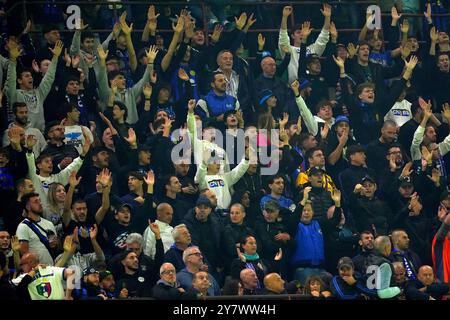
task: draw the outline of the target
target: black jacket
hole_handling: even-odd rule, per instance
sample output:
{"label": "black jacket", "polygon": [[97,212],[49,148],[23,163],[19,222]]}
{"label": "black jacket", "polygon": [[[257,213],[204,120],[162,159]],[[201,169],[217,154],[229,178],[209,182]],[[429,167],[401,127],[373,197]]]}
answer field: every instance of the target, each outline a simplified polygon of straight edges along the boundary
{"label": "black jacket", "polygon": [[255,235],[255,231],[249,228],[245,223],[239,225],[231,223],[227,224],[223,229],[222,243],[222,247],[226,256],[225,261],[231,261],[237,257],[236,244],[239,243],[242,238],[248,235]]}
{"label": "black jacket", "polygon": [[439,301],[445,295],[449,292],[449,285],[435,283],[429,286],[426,286],[425,292],[422,292],[419,290],[425,287],[420,281],[416,280],[412,280],[407,282],[405,290],[406,298],[409,300],[429,300],[431,297]]}
{"label": "black jacket", "polygon": [[369,199],[367,197],[356,194],[352,192],[349,199],[350,210],[358,232],[369,230],[374,232],[378,235],[388,235],[393,218],[393,214],[388,204],[384,201],[376,197]]}
{"label": "black jacket", "polygon": [[361,166],[355,166],[350,164],[348,168],[341,172],[339,176],[339,181],[341,186],[341,190],[343,193],[344,198],[347,202],[353,192],[354,188],[356,184],[361,183],[362,177],[363,179],[366,175],[374,177],[374,171],[369,168]]}
{"label": "black jacket", "polygon": [[157,300],[192,300],[196,299],[196,296],[187,292],[183,293],[178,290],[178,287],[174,287],[169,284],[163,280],[159,280],[155,286],[153,288],[152,297]]}
{"label": "black jacket", "polygon": [[183,221],[186,225],[190,233],[192,241],[192,244],[198,246],[203,254],[207,259],[212,267],[216,268],[222,266],[223,262],[223,258],[221,254],[221,249],[223,241],[222,236],[223,235],[222,226],[217,216],[213,214],[210,214],[206,222],[201,222],[195,218],[195,209],[191,209],[185,217]]}

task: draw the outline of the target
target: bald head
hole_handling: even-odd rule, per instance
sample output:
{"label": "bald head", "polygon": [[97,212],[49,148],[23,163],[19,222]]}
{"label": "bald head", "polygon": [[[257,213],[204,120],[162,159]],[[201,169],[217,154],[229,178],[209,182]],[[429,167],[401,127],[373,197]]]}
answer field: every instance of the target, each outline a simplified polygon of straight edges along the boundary
{"label": "bald head", "polygon": [[389,237],[385,236],[380,236],[376,238],[374,242],[374,248],[381,254],[386,257],[390,255],[391,251],[391,243]]}
{"label": "bald head", "polygon": [[36,254],[29,252],[23,255],[20,261],[20,265],[22,266],[22,271],[26,273],[30,272],[31,270],[39,264],[39,258]]}
{"label": "bald head", "polygon": [[394,142],[397,138],[397,126],[395,122],[390,120],[386,120],[383,124],[383,126],[381,130],[381,137],[384,143],[390,143]]}
{"label": "bald head", "polygon": [[280,294],[284,292],[284,281],[278,273],[271,273],[267,275],[266,275],[264,279],[264,285],[266,288],[268,290],[275,293]]}
{"label": "bald head", "polygon": [[258,279],[255,271],[251,269],[243,269],[240,273],[240,279],[242,284],[245,289],[256,289],[258,281]]}
{"label": "bald head", "polygon": [[419,281],[423,283],[426,286],[428,286],[434,283],[434,276],[433,269],[431,266],[425,265],[421,267],[420,268],[417,276]]}
{"label": "bald head", "polygon": [[276,71],[276,64],[275,60],[271,57],[265,57],[261,62],[261,66],[264,76],[268,77],[272,77],[275,75]]}
{"label": "bald head", "polygon": [[391,235],[392,243],[394,247],[395,248],[402,251],[405,250],[407,250],[409,247],[409,241],[410,241],[407,233],[403,230],[394,230]]}
{"label": "bald head", "polygon": [[160,203],[157,207],[156,209],[157,219],[162,222],[169,224],[172,222],[173,216],[173,209],[170,204],[166,203]]}

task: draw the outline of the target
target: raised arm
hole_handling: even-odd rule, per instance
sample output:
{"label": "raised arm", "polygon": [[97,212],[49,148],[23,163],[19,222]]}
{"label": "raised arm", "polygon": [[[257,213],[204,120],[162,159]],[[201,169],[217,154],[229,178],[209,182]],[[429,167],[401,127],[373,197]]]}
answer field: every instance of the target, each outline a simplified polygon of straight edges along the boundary
{"label": "raised arm", "polygon": [[110,193],[112,184],[111,175],[111,174],[108,169],[103,169],[98,178],[98,180],[102,187],[102,202],[101,206],[97,211],[95,215],[95,219],[98,226],[99,225],[103,222],[105,216],[109,210],[110,208]]}
{"label": "raised arm", "polygon": [[184,19],[183,17],[179,17],[176,25],[173,24],[172,27],[174,31],[173,37],[166,54],[163,58],[161,62],[161,68],[163,72],[167,71],[170,65],[172,58],[174,54],[180,38],[182,34],[184,26]]}
{"label": "raised arm", "polygon": [[132,90],[133,92],[133,96],[137,98],[140,97],[142,91],[145,83],[149,82],[150,80],[150,75],[153,73],[154,69],[154,61],[159,51],[156,48],[156,46],[151,46],[148,51],[146,49],[147,63],[147,67],[144,73],[144,74],[139,82],[133,86]]}
{"label": "raised arm", "polygon": [[157,24],[157,18],[158,18],[160,14],[156,14],[155,6],[151,5],[148,10],[147,15],[147,22],[144,28],[144,29],[141,40],[143,42],[148,42],[149,40],[149,35],[153,36],[153,38],[156,34]]}
{"label": "raised arm", "polygon": [[315,136],[317,135],[318,131],[318,125],[311,112],[307,106],[304,100],[300,94],[299,82],[296,79],[291,85],[291,89],[292,89],[295,96],[296,102],[297,105],[301,115],[309,132]]}
{"label": "raised arm", "polygon": [[74,171],[73,170],[70,174],[69,181],[69,187],[64,204],[63,215],[62,219],[63,221],[64,226],[66,227],[70,224],[72,211],[71,210],[73,195],[77,186],[79,185],[81,178],[80,176],[77,180],[76,174],[78,174]]}
{"label": "raised arm", "polygon": [[99,45],[97,48],[97,52],[99,60],[98,86],[99,92],[99,97],[103,102],[107,102],[111,95],[111,90],[108,83],[106,67],[106,59],[108,55],[109,51],[104,51],[103,47]]}
{"label": "raised arm", "polygon": [[293,11],[293,10],[292,6],[285,6],[283,9],[281,24],[279,35],[278,47],[279,47],[282,58],[284,57],[284,52],[282,52],[281,47],[284,46],[290,46],[290,41],[287,29],[287,20]]}
{"label": "raised arm", "polygon": [[133,22],[129,27],[127,23],[126,22],[126,17],[127,13],[126,11],[121,15],[119,20],[120,24],[122,30],[125,35],[127,46],[127,48],[129,55],[131,69],[134,73],[136,70],[138,65],[137,60],[136,54],[132,40],[131,34],[133,30]]}

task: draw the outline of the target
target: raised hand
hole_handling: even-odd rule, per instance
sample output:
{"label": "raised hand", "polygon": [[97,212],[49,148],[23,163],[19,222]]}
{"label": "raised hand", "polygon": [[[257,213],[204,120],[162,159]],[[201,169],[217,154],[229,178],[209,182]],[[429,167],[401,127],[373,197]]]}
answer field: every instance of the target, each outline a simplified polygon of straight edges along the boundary
{"label": "raised hand", "polygon": [[153,223],[152,223],[150,219],[148,221],[150,230],[152,231],[155,236],[156,239],[160,239],[161,235],[160,237],[160,229],[158,225],[159,224]]}
{"label": "raised hand", "polygon": [[326,122],[322,128],[321,127],[321,132],[320,132],[322,140],[325,140],[327,137],[329,133],[330,128]]}
{"label": "raised hand", "polygon": [[361,193],[365,190],[364,189],[363,185],[358,183],[357,185],[356,183],[354,190],[352,191],[356,194],[363,194]]}
{"label": "raised hand", "polygon": [[63,58],[66,63],[67,66],[70,66],[72,64],[72,60],[69,53],[68,52],[66,47],[64,50],[64,56]]}
{"label": "raised hand", "polygon": [[418,62],[418,58],[415,56],[411,56],[408,62],[405,59],[405,64],[406,68],[410,71],[413,71],[416,66]]}
{"label": "raised hand", "polygon": [[403,23],[400,24],[400,28],[402,33],[407,34],[409,32],[409,28],[410,28],[408,20],[405,19],[403,22]]}
{"label": "raised hand", "polygon": [[121,26],[119,22],[116,22],[113,27],[113,31],[114,39],[117,39],[119,37],[121,29]]}
{"label": "raised hand", "polygon": [[260,32],[258,35],[258,50],[261,51],[264,49],[265,42],[265,38]]}
{"label": "raised hand", "polygon": [[150,99],[150,98],[152,94],[152,87],[149,83],[145,83],[143,87],[143,93],[146,99]]}
{"label": "raised hand", "polygon": [[155,6],[153,5],[151,5],[148,10],[147,17],[150,31],[151,30],[156,30],[157,28],[157,19],[160,15],[161,14],[156,14]]}
{"label": "raised hand", "polygon": [[206,166],[208,164],[211,158],[211,150],[207,149],[205,149],[204,151],[203,149],[202,158],[203,162]]}
{"label": "raised hand", "polygon": [[329,4],[324,3],[323,5],[323,9],[320,10],[322,14],[325,18],[327,18],[331,17],[332,12],[331,7]]}
{"label": "raised hand", "polygon": [[346,145],[347,142],[349,137],[349,130],[347,129],[345,129],[340,137],[339,135],[338,138],[339,143],[341,146]]}
{"label": "raised hand", "polygon": [[19,252],[21,247],[20,242],[18,236],[15,235],[11,237],[11,248],[13,251],[14,252]]}
{"label": "raised hand", "polygon": [[69,176],[69,183],[70,187],[74,188],[78,186],[82,178],[81,175],[77,180],[76,174],[77,176],[77,172],[73,171],[72,171]]}
{"label": "raised hand", "polygon": [[345,68],[345,62],[342,58],[338,56],[337,59],[334,55],[332,56],[335,63],[341,70]]}
{"label": "raised hand", "polygon": [[111,182],[111,172],[109,171],[110,170],[106,168],[104,169],[103,169],[98,177],[98,181],[104,188],[109,186]]}
{"label": "raised hand", "polygon": [[94,224],[93,227],[91,227],[89,231],[89,235],[91,240],[95,240],[97,236],[98,232],[98,228],[96,224]]}
{"label": "raised hand", "polygon": [[59,58],[60,54],[61,55],[64,45],[62,41],[58,40],[55,44],[54,48],[49,48],[49,49],[52,53],[54,58]]}
{"label": "raised hand", "polygon": [[422,153],[422,157],[423,157],[425,161],[426,159],[427,164],[431,164],[432,162],[432,153],[430,152],[426,146],[422,146],[421,153]]}
{"label": "raised hand", "polygon": [[253,14],[254,16],[253,12],[248,19],[244,29],[244,30],[246,33],[249,29],[257,20],[253,18]]}
{"label": "raised hand", "polygon": [[26,139],[26,144],[27,148],[31,150],[37,142],[37,140],[35,136],[33,135],[28,135]]}
{"label": "raised hand", "polygon": [[[77,31],[81,31],[86,29],[89,25],[90,24],[84,24],[84,20],[82,19],[77,19],[75,24],[76,28]],[[79,28],[76,27],[79,26]]]}
{"label": "raised hand", "polygon": [[311,34],[312,30],[310,21],[306,21],[302,24],[301,29],[302,35],[304,39],[309,38],[307,37]]}
{"label": "raised hand", "polygon": [[289,114],[285,112],[283,114],[283,118],[279,121],[280,127],[281,128],[285,128],[285,127],[289,120]]}
{"label": "raised hand", "polygon": [[91,146],[92,141],[91,141],[89,137],[86,129],[84,128],[82,128],[82,131],[84,139],[84,143],[82,147],[82,151],[81,155],[84,156],[87,154]]}
{"label": "raised hand", "polygon": [[147,172],[147,176],[145,177],[144,178],[145,183],[148,185],[154,185],[155,181],[155,179],[154,172],[150,170],[150,171]]}
{"label": "raised hand", "polygon": [[20,147],[21,138],[21,134],[23,131],[23,129],[18,127],[14,125],[8,131],[8,137],[10,142],[12,146],[19,147]]}
{"label": "raised hand", "polygon": [[[66,236],[63,244],[63,248],[64,252],[69,253],[73,251],[73,242],[74,240],[73,235],[70,235]],[[76,228],[77,230],[77,234],[78,232],[78,228]]]}
{"label": "raised hand", "polygon": [[194,113],[194,110],[196,106],[196,100],[194,99],[190,99],[188,103],[188,113]]}
{"label": "raised hand", "polygon": [[80,55],[76,55],[72,57],[72,67],[74,68],[78,68],[79,65],[81,61],[81,59]]}
{"label": "raised hand", "polygon": [[298,97],[300,90],[300,86],[298,80],[294,80],[291,84],[290,86],[293,91],[296,97],[297,95]]}
{"label": "raised hand", "polygon": [[431,23],[432,21],[431,12],[432,12],[431,8],[431,4],[428,0],[427,5],[427,10],[428,11],[424,12],[424,15],[428,23]]}
{"label": "raised hand", "polygon": [[410,176],[413,171],[412,168],[412,164],[413,166],[412,162],[408,162],[404,167],[400,176],[401,177],[405,177]]}
{"label": "raised hand", "polygon": [[434,168],[433,167],[431,176],[429,175],[426,176],[436,185],[439,185],[440,181],[441,173],[437,168]]}
{"label": "raised hand", "polygon": [[9,52],[10,58],[12,61],[16,61],[18,57],[22,55],[23,51],[24,50],[20,49],[18,45],[13,41],[8,41],[8,43],[7,47]]}
{"label": "raised hand", "polygon": [[109,50],[106,51],[106,53],[101,45],[100,44],[97,48],[98,55],[99,59],[103,62],[105,62],[109,52]]}
{"label": "raised hand", "polygon": [[184,18],[182,16],[178,18],[176,26],[173,22],[172,27],[172,28],[174,32],[179,34],[183,31],[184,25]]}
{"label": "raised hand", "polygon": [[126,24],[126,19],[127,13],[125,10],[120,17],[119,20],[120,25],[122,30],[125,35],[130,35],[133,29],[133,22],[129,27],[127,23]]}
{"label": "raised hand", "polygon": [[331,194],[332,200],[333,200],[335,204],[340,204],[341,198],[341,194],[340,190],[336,189],[335,188]]}
{"label": "raised hand", "polygon": [[330,28],[329,33],[330,31],[331,40],[336,41],[338,37],[338,32],[334,22],[331,22],[330,24]]}
{"label": "raised hand", "polygon": [[432,27],[430,31],[430,38],[432,42],[436,43],[438,40],[438,30],[437,32],[436,27]]}
{"label": "raised hand", "polygon": [[239,18],[235,17],[236,28],[240,30],[242,30],[244,27],[247,20],[247,14],[245,12],[241,13],[241,14]]}
{"label": "raised hand", "polygon": [[293,10],[292,6],[285,6],[283,9],[283,17],[287,17],[291,15],[293,11]]}
{"label": "raised hand", "polygon": [[223,30],[223,26],[219,24],[216,24],[214,28],[213,32],[211,36],[211,41],[217,43],[219,41],[221,34]]}
{"label": "raised hand", "polygon": [[447,121],[450,125],[450,107],[449,102],[448,104],[447,102],[442,105],[443,111],[441,112],[444,119],[447,119]]}
{"label": "raised hand", "polygon": [[303,197],[302,201],[307,201],[309,197],[309,193],[311,192],[312,188],[313,187],[305,187],[303,191]]}
{"label": "raised hand", "polygon": [[359,45],[358,45],[355,47],[353,43],[349,43],[347,47],[348,54],[348,58],[350,58],[350,59],[354,57],[358,51],[359,47]]}
{"label": "raised hand", "polygon": [[151,45],[148,51],[146,49],[146,54],[148,62],[148,64],[149,64],[153,63],[159,51],[154,44],[152,47]]}
{"label": "raised hand", "polygon": [[137,137],[135,132],[133,128],[129,128],[128,131],[128,137],[124,137],[124,140],[128,142],[131,146],[137,146]]}
{"label": "raised hand", "polygon": [[185,16],[185,28],[184,26],[185,32],[185,36],[187,39],[191,39],[194,35],[195,24],[195,20],[193,20],[190,15]]}

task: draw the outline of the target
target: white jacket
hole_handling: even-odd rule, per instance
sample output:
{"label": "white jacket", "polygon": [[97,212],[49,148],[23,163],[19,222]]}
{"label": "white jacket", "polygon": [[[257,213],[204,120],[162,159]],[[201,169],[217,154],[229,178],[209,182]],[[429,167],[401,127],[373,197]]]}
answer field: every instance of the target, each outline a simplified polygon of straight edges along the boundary
{"label": "white jacket", "polygon": [[[291,46],[289,36],[287,30],[280,29],[279,36],[279,40],[278,44],[282,59],[286,55],[281,48],[281,46],[290,46],[292,51],[290,62],[288,66],[288,75],[289,83],[291,83],[298,78],[299,59],[300,47]],[[318,37],[314,43],[307,47],[306,55],[312,54],[316,54],[321,57],[323,53],[329,40],[329,34],[330,34],[328,30],[322,29]]]}
{"label": "white jacket", "polygon": [[[161,237],[163,243],[164,249],[164,254],[168,251],[174,242],[173,236],[172,235],[173,227],[166,223],[156,220],[155,223],[159,226]],[[153,259],[154,259],[156,252],[156,240],[154,234],[148,226],[144,232],[143,253]]]}
{"label": "white jacket", "polygon": [[211,175],[207,175],[207,167],[203,162],[198,168],[194,179],[196,183],[199,183],[200,190],[208,188],[210,190],[216,195],[217,199],[217,207],[223,209],[228,209],[231,203],[232,186],[239,181],[241,177],[245,174],[249,166],[249,161],[243,158],[238,165],[231,171],[223,174]]}
{"label": "white jacket", "polygon": [[69,183],[69,176],[72,171],[78,172],[84,161],[79,157],[73,160],[71,164],[57,174],[52,174],[48,177],[42,177],[36,173],[36,167],[35,163],[34,154],[27,152],[26,154],[26,158],[28,166],[28,175],[29,179],[33,182],[36,193],[38,193],[43,207],[48,207],[48,200],[47,196],[48,190],[50,184],[55,182],[60,183],[65,186]]}

